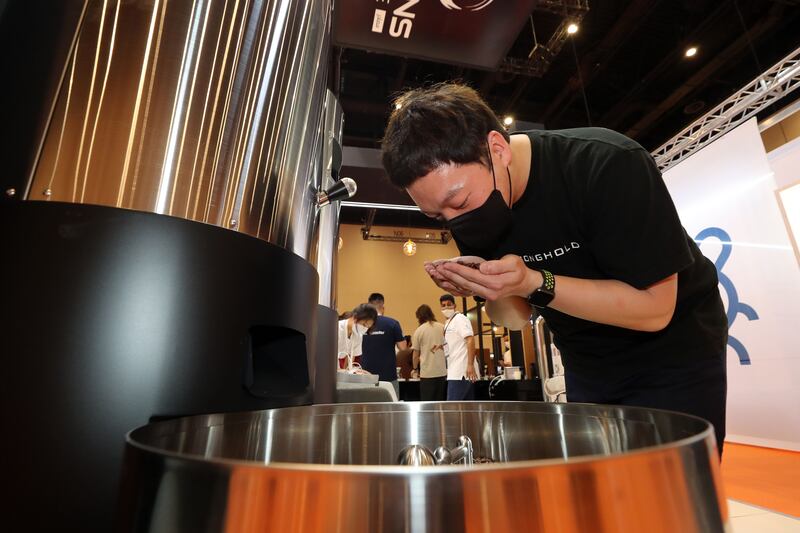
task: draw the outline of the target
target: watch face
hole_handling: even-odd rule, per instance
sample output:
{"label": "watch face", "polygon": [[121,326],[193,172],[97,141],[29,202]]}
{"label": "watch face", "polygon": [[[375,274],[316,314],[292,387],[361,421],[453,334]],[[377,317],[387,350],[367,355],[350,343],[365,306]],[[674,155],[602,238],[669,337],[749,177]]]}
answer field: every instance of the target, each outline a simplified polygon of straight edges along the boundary
{"label": "watch face", "polygon": [[533,293],[529,296],[528,301],[534,306],[538,308],[544,308],[552,301],[554,297],[554,293],[541,288],[539,288]]}
{"label": "watch face", "polygon": [[555,276],[550,272],[546,270],[541,270],[543,281],[542,286],[535,290],[528,298],[530,304],[537,308],[544,308],[555,298]]}

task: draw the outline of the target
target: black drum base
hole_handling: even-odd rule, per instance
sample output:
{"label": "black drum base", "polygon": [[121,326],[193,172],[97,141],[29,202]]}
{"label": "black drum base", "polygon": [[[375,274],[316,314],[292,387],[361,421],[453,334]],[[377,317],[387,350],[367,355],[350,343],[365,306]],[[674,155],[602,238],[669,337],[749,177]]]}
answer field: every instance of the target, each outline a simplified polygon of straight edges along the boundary
{"label": "black drum base", "polygon": [[[0,234],[2,238],[2,374],[3,436],[1,453],[8,465],[3,472],[8,494],[2,502],[4,522],[31,531],[108,531],[111,526],[126,431],[154,420],[195,414],[251,410],[312,403],[314,396],[318,279],[314,266],[286,250],[247,235],[209,225],[166,216],[98,206],[36,202],[5,202],[0,209]],[[319,400],[332,400],[333,374],[320,375]]]}

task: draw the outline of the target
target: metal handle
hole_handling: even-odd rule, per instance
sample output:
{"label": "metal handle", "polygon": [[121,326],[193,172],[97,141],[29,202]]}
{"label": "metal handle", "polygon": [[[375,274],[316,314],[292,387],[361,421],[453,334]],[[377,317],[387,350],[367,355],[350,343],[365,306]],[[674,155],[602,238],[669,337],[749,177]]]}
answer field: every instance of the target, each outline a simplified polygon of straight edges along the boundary
{"label": "metal handle", "polygon": [[328,189],[318,194],[318,203],[319,207],[323,207],[334,201],[353,197],[357,191],[357,187],[356,183],[353,179],[345,177],[338,181]]}

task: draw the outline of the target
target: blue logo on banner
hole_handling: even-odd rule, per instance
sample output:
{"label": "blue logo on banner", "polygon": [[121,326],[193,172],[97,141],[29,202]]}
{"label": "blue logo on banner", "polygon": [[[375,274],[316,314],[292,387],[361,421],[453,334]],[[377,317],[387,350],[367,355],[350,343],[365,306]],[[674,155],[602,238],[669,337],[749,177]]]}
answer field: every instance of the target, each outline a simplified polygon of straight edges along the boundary
{"label": "blue logo on banner", "polygon": [[727,294],[728,308],[726,312],[729,330],[728,343],[735,351],[742,365],[750,365],[751,363],[747,350],[741,342],[730,334],[730,329],[739,313],[743,314],[750,321],[759,319],[757,312],[749,305],[739,301],[738,294],[732,280],[721,271],[731,254],[732,246],[730,236],[721,228],[712,227],[702,230],[694,239],[699,245],[704,240],[710,237],[716,238],[722,242],[722,251],[714,263],[718,273],[719,282]]}

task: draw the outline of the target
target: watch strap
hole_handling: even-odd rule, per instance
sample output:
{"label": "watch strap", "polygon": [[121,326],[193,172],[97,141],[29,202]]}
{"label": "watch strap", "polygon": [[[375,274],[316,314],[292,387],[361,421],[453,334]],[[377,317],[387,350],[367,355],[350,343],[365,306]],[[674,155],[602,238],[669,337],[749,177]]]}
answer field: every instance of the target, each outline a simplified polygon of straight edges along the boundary
{"label": "watch strap", "polygon": [[555,288],[555,279],[554,275],[550,272],[546,270],[540,270],[543,278],[543,282],[541,288],[549,292],[553,292]]}
{"label": "watch strap", "polygon": [[555,296],[555,278],[553,274],[546,270],[539,270],[542,277],[542,285],[529,295],[527,299],[529,303],[538,309],[546,308]]}

